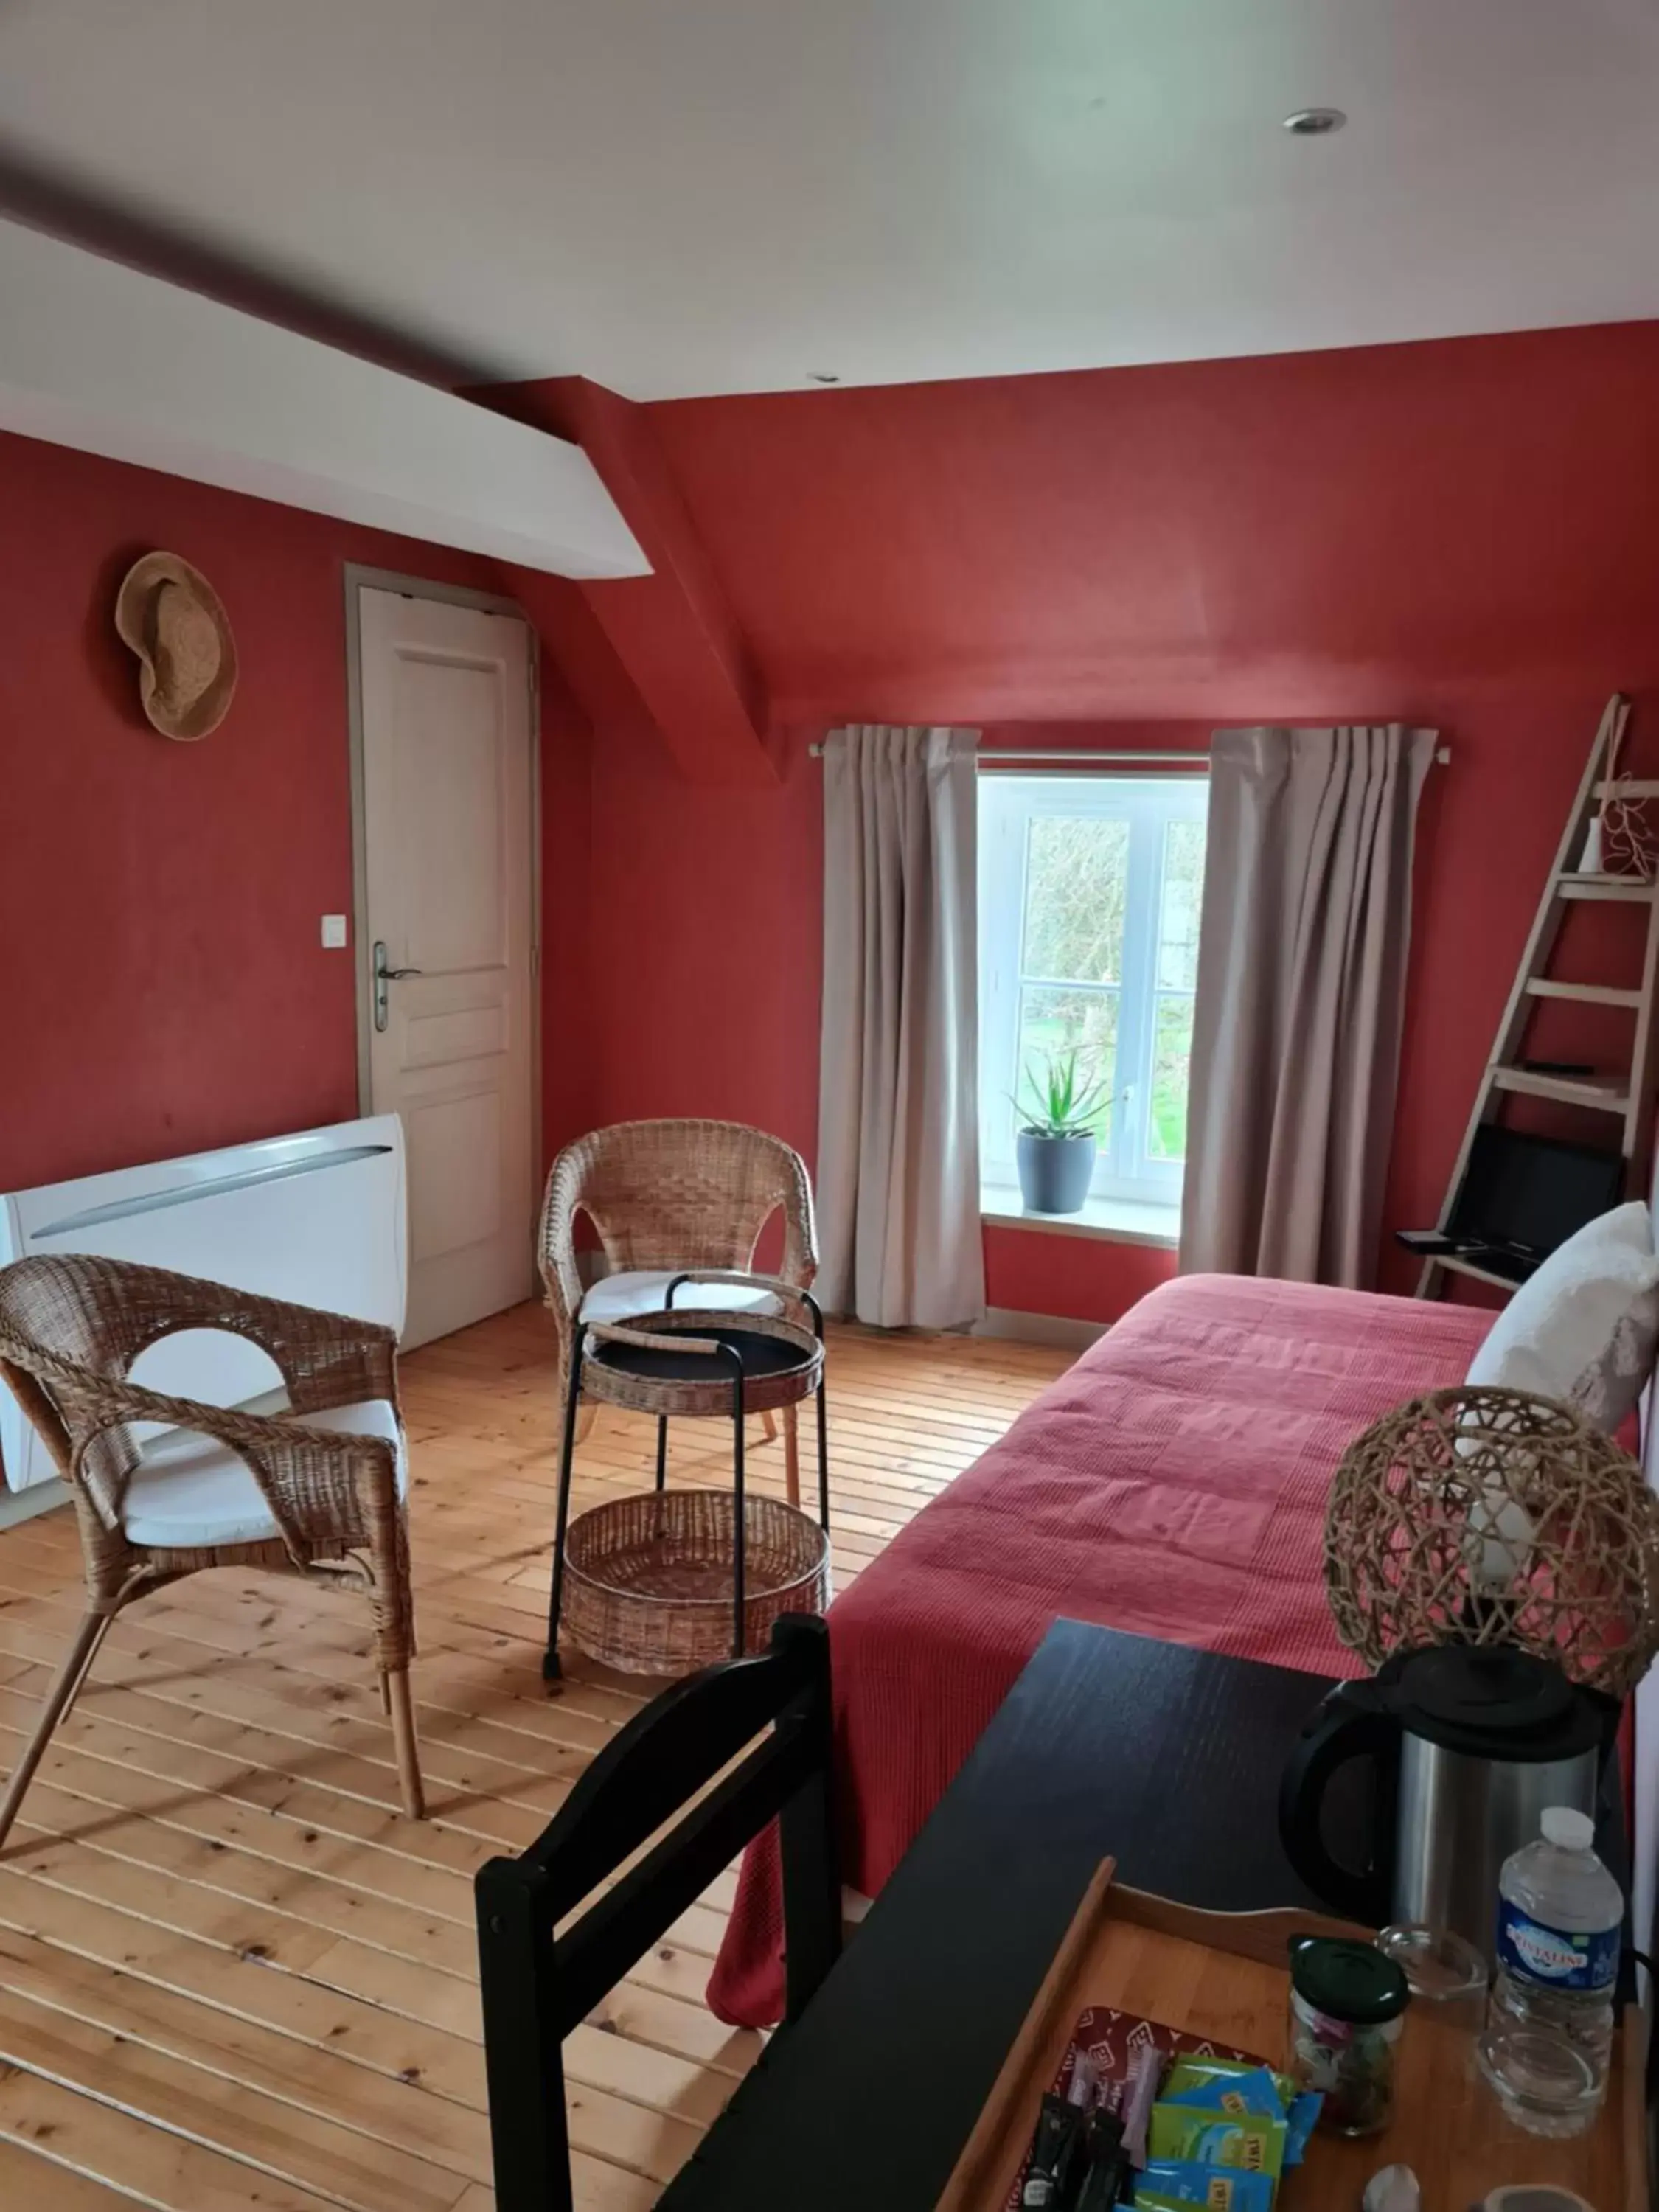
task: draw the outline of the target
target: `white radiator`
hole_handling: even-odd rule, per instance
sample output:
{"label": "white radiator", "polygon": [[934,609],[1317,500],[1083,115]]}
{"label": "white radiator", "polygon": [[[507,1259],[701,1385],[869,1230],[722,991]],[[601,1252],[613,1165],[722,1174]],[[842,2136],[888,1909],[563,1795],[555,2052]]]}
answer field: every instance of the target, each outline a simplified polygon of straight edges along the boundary
{"label": "white radiator", "polygon": [[[0,1265],[30,1254],[84,1253],[161,1267],[258,1293],[371,1320],[402,1330],[404,1312],[406,1256],[404,1145],[400,1120],[389,1115],[13,1194],[0,1199]],[[246,1405],[267,1396],[278,1379],[271,1362],[259,1348],[220,1332],[192,1331],[168,1338],[141,1355],[133,1374],[152,1387],[215,1404]],[[53,1465],[9,1391],[0,1383],[0,1459],[9,1489],[21,1490],[53,1478]]]}

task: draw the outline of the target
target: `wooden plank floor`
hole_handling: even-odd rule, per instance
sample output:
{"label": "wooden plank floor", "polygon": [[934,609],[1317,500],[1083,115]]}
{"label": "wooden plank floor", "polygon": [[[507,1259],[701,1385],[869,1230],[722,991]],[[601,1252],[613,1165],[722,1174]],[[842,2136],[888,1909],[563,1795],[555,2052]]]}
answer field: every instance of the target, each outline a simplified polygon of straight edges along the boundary
{"label": "wooden plank floor", "polygon": [[[554,1415],[548,1322],[526,1306],[412,1355],[403,1369],[415,1475],[411,1513],[421,1653],[414,1679],[431,1819],[403,1817],[359,1601],[282,1577],[229,1571],[191,1577],[118,1620],[78,1708],[49,1753],[0,1864],[0,2205],[99,2212],[137,2203],[172,2212],[489,2212],[492,2203],[470,1883],[483,1858],[532,1840],[584,1766],[653,1686],[580,1663],[551,1698],[538,1678],[553,1502]],[[636,2212],[654,2201],[754,2057],[758,2039],[717,2023],[701,2000],[733,1888],[728,1872],[566,2047],[578,2203],[592,2212]],[[842,1587],[925,1501],[990,1443],[1070,1355],[1029,1345],[837,1330],[830,1364],[835,1547]],[[81,1608],[78,1547],[71,1516],[60,1512],[0,1534],[0,1771],[9,1766]],[[605,1413],[580,1455],[577,1507],[648,1480],[655,1431],[648,1421]],[[670,1480],[726,1481],[729,1448],[712,1425],[675,1429]],[[781,1443],[752,1452],[753,1478],[781,1491]]]}

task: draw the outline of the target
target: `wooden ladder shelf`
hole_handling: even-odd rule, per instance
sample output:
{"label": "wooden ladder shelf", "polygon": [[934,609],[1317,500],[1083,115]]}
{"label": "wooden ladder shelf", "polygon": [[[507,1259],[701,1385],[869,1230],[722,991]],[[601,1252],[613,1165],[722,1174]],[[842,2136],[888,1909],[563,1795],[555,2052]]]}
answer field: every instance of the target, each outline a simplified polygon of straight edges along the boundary
{"label": "wooden ladder shelf", "polygon": [[[1454,1218],[1479,1128],[1497,1117],[1506,1097],[1529,1096],[1615,1118],[1627,1174],[1645,1152],[1650,1131],[1659,1037],[1653,1018],[1659,982],[1659,884],[1629,875],[1583,873],[1574,864],[1604,799],[1616,795],[1632,799],[1659,797],[1659,781],[1608,779],[1629,720],[1630,702],[1615,693],[1604,710],[1480,1084],[1437,1224],[1443,1232]],[[1564,1076],[1524,1066],[1523,1049],[1528,1026],[1540,1001],[1565,1001],[1629,1010],[1635,1016],[1629,1073],[1614,1077]],[[1645,942],[1639,988],[1560,981],[1548,974],[1567,912],[1575,902],[1594,902],[1638,907],[1645,915]],[[1437,1297],[1449,1275],[1459,1275],[1510,1291],[1515,1281],[1452,1253],[1426,1257],[1416,1295]]]}

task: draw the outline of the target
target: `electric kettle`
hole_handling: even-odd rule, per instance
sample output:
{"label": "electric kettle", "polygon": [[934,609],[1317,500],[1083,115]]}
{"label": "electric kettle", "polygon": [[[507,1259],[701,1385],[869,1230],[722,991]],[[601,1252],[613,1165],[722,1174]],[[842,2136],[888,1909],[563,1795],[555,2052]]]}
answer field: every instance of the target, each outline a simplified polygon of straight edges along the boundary
{"label": "electric kettle", "polygon": [[[1281,1780],[1279,1826],[1285,1853],[1301,1880],[1335,1910],[1369,1926],[1410,1921],[1453,1929],[1492,1958],[1499,1872],[1507,1856],[1537,1838],[1542,1810],[1557,1804],[1595,1814],[1602,1747],[1611,1744],[1619,1710],[1610,1698],[1571,1684],[1551,1662],[1512,1647],[1450,1645],[1395,1655],[1371,1680],[1338,1684],[1300,1736]],[[1327,1791],[1340,1770],[1361,1759],[1374,1762],[1370,1863],[1358,1869],[1338,1863],[1323,1841],[1322,1814]]]}

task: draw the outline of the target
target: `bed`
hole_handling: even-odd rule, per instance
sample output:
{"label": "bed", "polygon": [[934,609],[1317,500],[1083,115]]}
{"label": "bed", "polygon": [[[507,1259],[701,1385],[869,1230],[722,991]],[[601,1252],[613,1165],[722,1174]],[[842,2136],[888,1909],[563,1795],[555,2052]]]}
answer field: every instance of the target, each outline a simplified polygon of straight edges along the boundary
{"label": "bed", "polygon": [[[1060,1614],[1329,1676],[1363,1671],[1334,1638],[1324,1596],[1321,1547],[1327,1489],[1342,1449],[1378,1415],[1413,1394],[1460,1382],[1494,1316],[1483,1310],[1267,1280],[1194,1275],[1155,1291],[1036,1400],[1001,1440],[928,1505],[834,1605],[830,1614],[847,1882],[869,1896],[879,1891],[1053,1620]],[[781,1908],[775,1847],[766,1837],[745,1857],[729,1929],[708,1990],[710,2007],[727,2022],[763,2026],[781,2014]]]}

